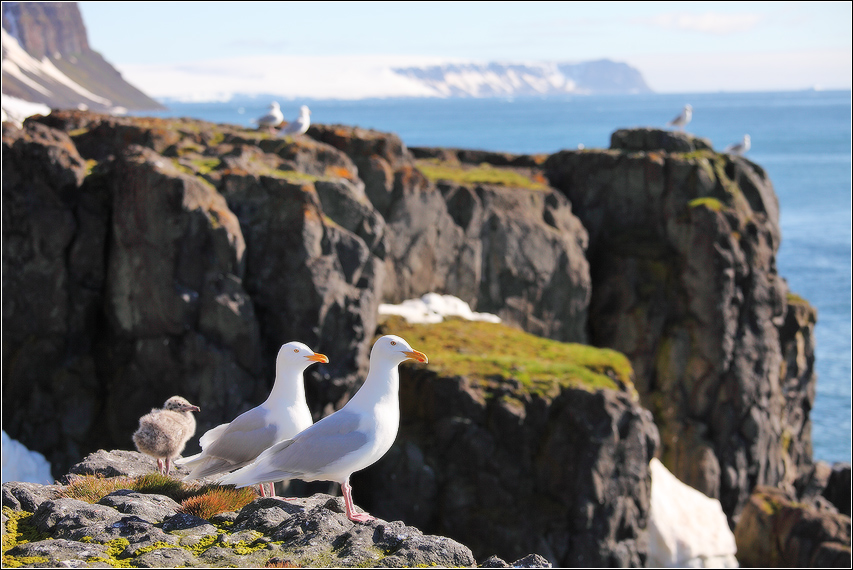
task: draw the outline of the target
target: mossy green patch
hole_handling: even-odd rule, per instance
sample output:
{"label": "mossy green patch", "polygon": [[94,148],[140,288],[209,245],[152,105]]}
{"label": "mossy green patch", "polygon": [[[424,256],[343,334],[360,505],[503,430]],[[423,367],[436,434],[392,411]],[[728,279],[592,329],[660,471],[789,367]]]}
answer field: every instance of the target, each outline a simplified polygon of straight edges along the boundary
{"label": "mossy green patch", "polygon": [[564,387],[575,387],[592,391],[600,389],[627,390],[633,392],[632,369],[627,357],[613,350],[572,343],[565,343],[539,337],[501,324],[453,319],[432,325],[410,324],[400,317],[391,317],[382,326],[384,333],[401,335],[415,348],[427,354],[429,358],[428,368],[442,375],[453,376],[464,376],[484,387],[488,393],[493,388],[504,387],[510,379],[519,384],[522,391],[552,398]]}
{"label": "mossy green patch", "polygon": [[40,563],[47,563],[49,559],[42,557],[17,557],[8,555],[7,551],[18,545],[43,540],[48,536],[40,533],[31,522],[32,513],[13,510],[5,505],[1,510],[7,519],[5,526],[6,531],[2,537],[2,567],[11,567],[31,566]]}
{"label": "mossy green patch", "polygon": [[810,303],[806,299],[795,293],[789,291],[786,296],[788,304],[799,305],[810,306]]}
{"label": "mossy green patch", "polygon": [[[99,562],[107,564],[115,568],[128,568],[133,567],[129,558],[121,559],[117,558],[129,547],[129,541],[125,538],[116,538],[101,544],[107,547],[106,557],[92,557],[87,559],[87,562],[92,563]],[[82,537],[79,542],[90,543],[98,543],[90,537]]]}
{"label": "mossy green patch", "polygon": [[191,159],[190,162],[198,175],[204,175],[219,167],[221,160],[215,157],[211,157],[209,158],[199,158]]}
{"label": "mossy green patch", "polygon": [[725,207],[725,206],[719,199],[711,197],[702,197],[691,200],[688,204],[689,208],[703,207],[716,212],[722,211]]}
{"label": "mossy green patch", "polygon": [[549,187],[542,175],[535,174],[527,175],[516,169],[495,166],[485,163],[478,165],[470,165],[441,161],[437,159],[421,159],[416,161],[417,168],[429,179],[433,181],[443,180],[463,184],[487,184],[541,191],[548,191]]}

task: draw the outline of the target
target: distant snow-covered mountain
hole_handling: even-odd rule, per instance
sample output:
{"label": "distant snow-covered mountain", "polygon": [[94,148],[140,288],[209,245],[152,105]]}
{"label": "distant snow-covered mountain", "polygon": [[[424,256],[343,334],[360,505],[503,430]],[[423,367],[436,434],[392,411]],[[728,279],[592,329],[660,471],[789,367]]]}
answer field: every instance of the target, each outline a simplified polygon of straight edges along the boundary
{"label": "distant snow-covered mountain", "polygon": [[57,108],[72,108],[85,107],[93,110],[115,112],[121,109],[160,109],[161,105],[124,80],[119,72],[88,45],[87,34],[77,4],[73,2],[2,2],[2,87],[5,111],[7,97]]}
{"label": "distant snow-covered mountain", "polygon": [[53,108],[87,108],[98,111],[143,110],[163,108],[159,101],[224,101],[243,95],[268,94],[278,98],[349,99],[404,97],[493,97],[544,96],[566,94],[635,93],[651,91],[639,71],[626,64],[607,60],[573,63],[472,62],[427,56],[379,55],[294,56],[285,54],[121,66],[121,73],[89,47],[86,30],[76,2],[4,2],[2,9],[2,52],[3,108],[8,116],[14,116],[11,103],[18,101],[37,103]]}
{"label": "distant snow-covered mountain", "polygon": [[607,60],[577,63],[457,63],[420,67],[394,68],[394,72],[420,83],[442,97],[478,97],[550,95],[571,93],[580,94],[605,93],[642,93],[651,91],[639,71],[626,64]]}

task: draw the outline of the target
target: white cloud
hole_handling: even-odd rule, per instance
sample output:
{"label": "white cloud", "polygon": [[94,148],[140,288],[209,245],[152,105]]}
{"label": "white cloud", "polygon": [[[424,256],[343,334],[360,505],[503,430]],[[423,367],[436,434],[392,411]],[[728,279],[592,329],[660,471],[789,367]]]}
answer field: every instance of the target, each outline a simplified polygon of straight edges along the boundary
{"label": "white cloud", "polygon": [[778,52],[737,52],[730,54],[711,53],[701,54],[655,54],[629,57],[627,62],[640,70],[651,88],[659,92],[777,91],[806,89],[816,87],[828,89],[850,89],[853,80],[851,52],[845,49],[832,50],[828,49]]}
{"label": "white cloud", "polygon": [[743,13],[731,14],[708,12],[700,14],[681,12],[675,13],[664,13],[648,18],[641,18],[635,22],[671,30],[677,30],[699,32],[717,35],[726,35],[750,31],[765,17],[761,14],[751,13]]}

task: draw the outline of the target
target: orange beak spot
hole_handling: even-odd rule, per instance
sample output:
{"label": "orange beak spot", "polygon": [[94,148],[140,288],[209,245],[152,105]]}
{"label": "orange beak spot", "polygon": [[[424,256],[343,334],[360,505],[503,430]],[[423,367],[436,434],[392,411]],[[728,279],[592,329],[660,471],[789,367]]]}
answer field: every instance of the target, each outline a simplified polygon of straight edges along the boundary
{"label": "orange beak spot", "polygon": [[428,363],[428,357],[423,353],[416,350],[411,351],[403,351],[404,354],[409,358],[417,361],[423,363]]}

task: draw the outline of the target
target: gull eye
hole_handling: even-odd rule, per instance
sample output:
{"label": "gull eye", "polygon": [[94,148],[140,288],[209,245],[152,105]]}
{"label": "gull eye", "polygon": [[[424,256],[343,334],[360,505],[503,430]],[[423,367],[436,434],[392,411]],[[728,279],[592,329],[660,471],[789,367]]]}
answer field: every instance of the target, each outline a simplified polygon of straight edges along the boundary
{"label": "gull eye", "polygon": [[396,344],[396,341],[392,341],[389,343],[393,346],[396,346],[397,342]]}
{"label": "gull eye", "polygon": [[299,349],[293,349],[294,354],[295,353],[299,353]]}

